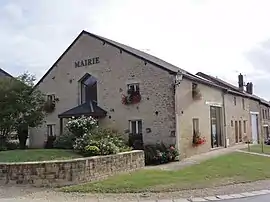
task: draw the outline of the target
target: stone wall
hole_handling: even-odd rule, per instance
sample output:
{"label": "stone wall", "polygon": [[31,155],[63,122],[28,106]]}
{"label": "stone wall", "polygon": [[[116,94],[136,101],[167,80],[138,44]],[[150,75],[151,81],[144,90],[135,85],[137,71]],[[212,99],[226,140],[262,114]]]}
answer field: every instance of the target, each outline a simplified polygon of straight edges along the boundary
{"label": "stone wall", "polygon": [[21,184],[25,184],[40,187],[45,186],[56,187],[100,180],[119,173],[133,171],[144,167],[145,164],[144,159],[144,151],[132,151],[106,156],[100,156],[68,160],[52,161],[35,162],[9,163],[0,163],[0,184],[3,185],[8,184],[12,185]]}

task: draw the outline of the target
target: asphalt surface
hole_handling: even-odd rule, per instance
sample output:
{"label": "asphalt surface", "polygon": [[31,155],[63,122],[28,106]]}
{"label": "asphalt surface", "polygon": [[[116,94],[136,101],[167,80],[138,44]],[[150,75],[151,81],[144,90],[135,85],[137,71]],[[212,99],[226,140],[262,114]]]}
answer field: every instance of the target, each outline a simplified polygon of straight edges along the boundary
{"label": "asphalt surface", "polygon": [[251,197],[239,199],[229,200],[224,200],[224,202],[269,202],[270,200],[270,195],[263,195],[259,196]]}

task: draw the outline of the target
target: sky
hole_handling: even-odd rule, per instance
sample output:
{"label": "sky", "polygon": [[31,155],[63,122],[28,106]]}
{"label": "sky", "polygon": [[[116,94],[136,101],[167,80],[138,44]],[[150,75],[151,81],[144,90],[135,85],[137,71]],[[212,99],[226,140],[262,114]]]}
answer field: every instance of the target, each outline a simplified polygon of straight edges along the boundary
{"label": "sky", "polygon": [[0,0],[0,67],[11,74],[16,76],[27,71],[40,79],[83,29],[88,31],[150,53],[194,74],[199,71],[213,75],[237,85],[237,77],[239,73],[243,73],[245,82],[254,82],[254,93],[270,101],[270,92],[268,88],[270,84],[270,28],[269,24],[270,16],[270,0],[264,0],[146,0],[35,0]]}

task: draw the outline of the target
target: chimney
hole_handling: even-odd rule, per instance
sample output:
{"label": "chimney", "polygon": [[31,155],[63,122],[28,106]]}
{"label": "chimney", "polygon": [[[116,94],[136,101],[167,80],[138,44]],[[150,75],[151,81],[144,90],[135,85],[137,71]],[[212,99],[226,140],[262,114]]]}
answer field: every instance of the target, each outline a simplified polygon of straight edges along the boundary
{"label": "chimney", "polygon": [[252,94],[253,94],[253,83],[251,81],[249,84],[249,93]]}
{"label": "chimney", "polygon": [[238,77],[238,79],[239,89],[243,91],[244,90],[244,86],[243,75],[240,73]]}
{"label": "chimney", "polygon": [[246,92],[250,94],[253,94],[253,86],[252,82],[248,82],[246,86]]}

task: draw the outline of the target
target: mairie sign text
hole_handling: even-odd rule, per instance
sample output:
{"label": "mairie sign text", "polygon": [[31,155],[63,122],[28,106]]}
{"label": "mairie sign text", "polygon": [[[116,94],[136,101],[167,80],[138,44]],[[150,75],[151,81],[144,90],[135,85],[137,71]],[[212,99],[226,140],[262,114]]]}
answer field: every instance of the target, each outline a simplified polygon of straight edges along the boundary
{"label": "mairie sign text", "polygon": [[95,57],[93,58],[87,59],[79,61],[76,61],[75,64],[75,68],[77,68],[81,67],[88,66],[100,63],[99,57]]}

